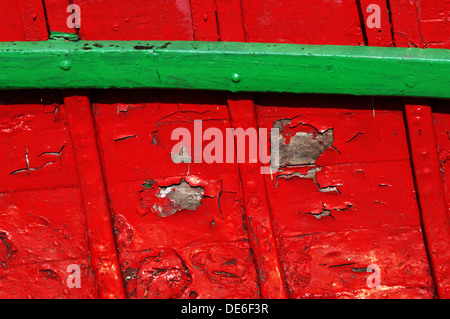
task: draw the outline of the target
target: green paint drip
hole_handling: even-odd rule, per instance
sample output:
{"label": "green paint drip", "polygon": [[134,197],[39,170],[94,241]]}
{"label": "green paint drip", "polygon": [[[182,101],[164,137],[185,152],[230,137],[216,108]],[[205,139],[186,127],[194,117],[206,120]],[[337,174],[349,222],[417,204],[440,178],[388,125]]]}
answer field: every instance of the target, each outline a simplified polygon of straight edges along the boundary
{"label": "green paint drip", "polygon": [[0,89],[50,88],[55,89],[82,88],[123,88],[127,89],[146,88],[215,90],[237,92],[271,92],[372,95],[450,98],[450,50],[440,49],[398,48],[254,43],[165,41],[82,41],[74,34],[52,34],[50,40],[39,42],[0,42]]}

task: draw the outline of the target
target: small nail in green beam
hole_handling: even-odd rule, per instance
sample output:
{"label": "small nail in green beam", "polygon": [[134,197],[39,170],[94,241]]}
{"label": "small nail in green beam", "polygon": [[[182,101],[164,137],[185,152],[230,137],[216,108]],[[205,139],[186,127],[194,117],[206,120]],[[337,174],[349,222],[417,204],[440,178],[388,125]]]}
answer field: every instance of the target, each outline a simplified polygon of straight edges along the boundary
{"label": "small nail in green beam", "polygon": [[164,41],[85,41],[54,36],[50,40],[38,42],[0,42],[0,89],[21,89],[116,88],[132,89],[145,88],[214,90],[237,92],[275,92],[398,96],[442,98],[450,98],[450,50],[442,49],[398,48],[255,43]]}

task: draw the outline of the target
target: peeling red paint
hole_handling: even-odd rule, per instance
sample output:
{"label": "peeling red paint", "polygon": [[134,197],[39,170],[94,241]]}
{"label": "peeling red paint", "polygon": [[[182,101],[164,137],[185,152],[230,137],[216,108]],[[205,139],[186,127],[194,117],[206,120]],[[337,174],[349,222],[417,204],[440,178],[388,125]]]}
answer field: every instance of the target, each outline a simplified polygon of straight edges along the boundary
{"label": "peeling red paint", "polygon": [[196,210],[201,204],[203,197],[216,197],[220,194],[222,186],[220,181],[204,181],[192,175],[179,179],[170,178],[178,181],[164,186],[150,179],[146,180],[141,191],[140,205],[135,209],[139,216],[143,216],[149,212],[151,212],[161,217],[166,217],[174,214],[179,211],[186,210]]}
{"label": "peeling red paint", "polygon": [[[56,92],[39,91],[31,92],[0,92],[0,149],[5,155],[2,161],[0,191],[0,298],[99,298],[91,265],[85,212],[82,208],[82,197],[78,183],[78,179],[71,141],[66,120],[66,107]],[[82,289],[68,289],[66,282],[68,276],[67,267],[72,264],[80,265]],[[43,165],[49,161],[54,163],[50,165]],[[20,170],[27,167],[31,169]]]}
{"label": "peeling red paint", "polygon": [[[432,268],[434,272],[439,297],[444,298],[449,298],[450,294],[449,273],[450,270],[448,260],[450,260],[450,253],[448,247],[450,240],[450,230],[449,217],[444,186],[440,169],[440,165],[436,143],[436,138],[431,109],[428,105],[423,105],[418,101],[408,101],[406,103],[406,115],[410,139],[417,186],[420,203],[425,236],[428,246]],[[438,132],[443,132],[439,127]],[[440,144],[441,150],[444,145]],[[441,137],[438,141],[442,141]]]}
{"label": "peeling red paint", "polygon": [[[176,142],[171,140],[171,131],[178,127],[186,127],[193,133],[193,119],[202,119],[204,128],[217,127],[224,131],[230,124],[225,100],[220,95],[203,93],[202,100],[205,104],[198,104],[198,93],[188,93],[178,94],[174,102],[172,93],[146,90],[127,95],[119,91],[114,91],[128,107],[128,112],[118,112],[111,94],[96,93],[93,98],[95,118],[101,147],[107,185],[112,210],[122,272],[126,274],[136,268],[136,279],[126,282],[127,295],[131,298],[142,298],[173,295],[189,298],[233,297],[248,298],[259,296],[258,283],[243,218],[242,201],[237,164],[213,164],[187,163],[173,164],[169,153]],[[176,267],[181,283],[171,290],[150,286],[146,295],[144,286],[149,277],[138,272],[146,257],[160,254],[174,256],[174,249],[182,259],[190,276],[185,275],[178,261]],[[162,217],[150,212],[153,204],[172,209],[174,204],[165,197],[161,200],[157,196],[161,188],[179,184],[183,180],[193,187],[202,187],[205,191],[199,207],[195,210],[181,210],[168,216]],[[119,131],[122,136],[137,134],[136,138],[131,138],[115,143],[111,135],[118,136]],[[233,265],[222,264],[234,259]],[[164,286],[164,277],[157,277]],[[164,162],[164,170],[160,169]],[[139,149],[139,156],[135,151]]]}
{"label": "peeling red paint", "polygon": [[[449,199],[447,171],[450,152],[446,102],[438,101],[411,103],[394,98],[351,97],[268,94],[237,96],[224,93],[146,90],[63,92],[48,91],[0,92],[0,152],[5,155],[0,166],[0,298],[261,298],[448,298],[448,207]],[[137,0],[113,4],[109,1],[8,0],[0,14],[0,41],[46,40],[49,31],[76,32],[66,26],[68,4],[74,2],[82,7],[82,27],[77,33],[85,40],[181,40],[287,42],[293,43],[392,46],[449,47],[448,1],[295,1],[291,0],[258,2],[234,0],[156,1],[145,7]],[[172,130],[182,126],[193,132],[193,120],[203,120],[203,128],[255,127],[271,129],[276,121],[291,120],[281,131],[283,145],[295,145],[295,133],[306,134],[319,149],[313,160],[290,163],[272,174],[260,175],[260,164],[173,163],[170,157]],[[201,201],[192,209],[184,209],[172,199],[157,194],[183,182],[203,189]],[[381,5],[381,29],[370,29],[365,24],[368,3]],[[67,288],[67,267],[71,264],[81,265],[81,289]],[[377,264],[381,271],[381,288],[367,287],[367,266]],[[325,131],[333,135],[331,146],[323,139]],[[171,212],[161,217],[154,204]]]}
{"label": "peeling red paint", "polygon": [[[301,100],[278,96],[270,100],[260,97],[257,109],[260,127],[269,127],[281,117],[295,119],[296,123],[306,124],[314,132],[333,129],[333,145],[325,150],[313,164],[282,167],[273,177],[265,176],[276,237],[279,244],[280,258],[290,297],[295,298],[380,298],[388,296],[396,298],[412,297],[433,298],[433,284],[427,262],[427,256],[421,232],[420,217],[414,193],[414,186],[408,155],[408,147],[400,101],[385,99],[337,97],[321,98],[312,96]],[[381,267],[382,280],[380,290],[370,290],[365,283],[368,274],[355,273],[352,268],[366,267],[374,263]],[[399,265],[398,274],[406,281],[392,282],[392,266],[386,275],[386,263]],[[391,251],[381,243],[387,240],[395,242],[396,248]],[[322,248],[319,255],[312,254],[315,244]],[[414,247],[415,260],[411,262],[409,248]],[[334,187],[331,192],[321,192],[322,187]],[[286,174],[292,178],[278,178]],[[315,173],[304,176],[308,171]],[[340,256],[332,259],[326,256]],[[411,277],[410,283],[405,276]]]}

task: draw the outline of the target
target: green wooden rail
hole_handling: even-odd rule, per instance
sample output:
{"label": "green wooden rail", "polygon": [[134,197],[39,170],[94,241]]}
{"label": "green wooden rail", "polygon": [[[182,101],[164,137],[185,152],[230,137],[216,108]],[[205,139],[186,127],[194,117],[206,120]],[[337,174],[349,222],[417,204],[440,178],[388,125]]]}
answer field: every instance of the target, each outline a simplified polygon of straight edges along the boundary
{"label": "green wooden rail", "polygon": [[435,98],[450,98],[450,50],[440,49],[396,48],[255,43],[163,41],[87,41],[55,35],[50,40],[38,42],[0,42],[0,89],[50,88],[55,89],[78,88],[146,88],[224,90],[234,92],[276,92],[430,97]]}

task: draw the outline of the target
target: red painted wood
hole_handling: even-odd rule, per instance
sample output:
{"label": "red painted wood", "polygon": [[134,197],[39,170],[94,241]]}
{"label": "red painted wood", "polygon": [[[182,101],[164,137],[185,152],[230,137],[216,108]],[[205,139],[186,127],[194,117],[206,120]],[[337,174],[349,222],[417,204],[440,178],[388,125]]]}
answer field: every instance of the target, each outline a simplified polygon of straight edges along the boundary
{"label": "red painted wood", "polygon": [[448,22],[450,14],[448,2],[442,0],[438,1],[402,1],[391,1],[392,16],[394,37],[397,46],[409,46],[437,48],[450,48],[450,26]]}
{"label": "red painted wood", "polygon": [[[269,128],[278,119],[292,119],[292,127],[299,127],[300,122],[319,132],[332,128],[334,136],[333,148],[328,148],[317,160],[314,166],[282,168],[272,176],[265,176],[272,213],[274,229],[279,245],[280,258],[291,298],[433,298],[433,283],[428,264],[424,242],[421,232],[420,217],[414,193],[414,185],[409,161],[408,146],[403,120],[402,106],[399,100],[376,98],[327,97],[305,96],[299,100],[292,96],[275,95],[269,98],[261,94],[256,100],[259,126]],[[355,271],[371,264],[377,264],[381,270],[381,287],[370,289],[366,284],[368,273]],[[295,172],[303,174],[314,168],[319,170],[315,175],[316,179],[288,176]],[[320,214],[324,209],[329,210],[331,215],[318,218],[313,214]],[[337,191],[323,192],[318,188],[337,187]]]}
{"label": "red painted wood", "polygon": [[[446,172],[445,157],[447,130],[445,123],[446,113],[431,114],[430,101],[423,100],[421,101],[407,101],[405,108],[411,154],[413,161],[415,179],[418,197],[420,201],[422,225],[434,278],[440,298],[448,298],[449,294],[448,273],[448,265],[450,261],[450,256],[447,248],[449,239],[448,212],[447,206],[450,202],[447,198],[441,175],[445,176]],[[434,47],[446,47],[445,41],[429,43],[426,27],[438,21],[424,21],[424,19],[434,17],[437,11],[440,17],[444,17],[445,6],[441,3],[431,3],[427,1],[400,1],[391,3],[394,35],[396,46]],[[450,34],[445,32],[439,32],[438,38],[443,39],[441,34]],[[441,159],[438,163],[438,154]],[[433,128],[433,118],[435,123]]]}
{"label": "red painted wood", "polygon": [[[245,218],[246,226],[258,276],[258,283],[262,298],[288,298],[282,275],[278,256],[277,247],[272,229],[270,209],[265,188],[260,188],[264,184],[264,180],[260,173],[261,162],[257,164],[238,164],[240,181],[242,185],[245,207]],[[219,31],[219,40],[228,41],[244,41],[246,37],[242,17],[241,5],[236,1],[219,1],[215,1],[217,7],[218,29],[212,27],[211,32]],[[231,122],[231,126],[235,128],[240,127],[246,129],[250,127],[257,127],[253,102],[247,99],[242,101],[237,96],[227,101]],[[194,18],[194,28],[197,28],[198,21],[196,25]]]}
{"label": "red painted wood", "polygon": [[[0,152],[6,155],[0,166],[1,181],[0,192],[6,192],[13,190],[27,190],[37,188],[68,187],[78,185],[78,181],[72,146],[65,117],[65,108],[57,92],[6,91],[1,93],[1,112],[0,116],[1,132],[4,136],[0,145]],[[49,152],[55,154],[45,154]]]}
{"label": "red painted wood", "polygon": [[[262,298],[287,298],[287,293],[284,283],[278,253],[277,244],[274,235],[270,205],[268,201],[264,178],[261,174],[261,162],[253,163],[248,163],[248,158],[246,163],[239,164],[239,171],[242,183],[244,198],[246,219],[250,242],[254,256],[257,269]],[[254,104],[252,100],[243,99],[239,97],[235,98],[231,97],[228,101],[228,106],[232,127],[245,129],[258,127]],[[249,145],[248,144],[246,154],[248,154]]]}
{"label": "red painted wood", "polygon": [[[67,18],[72,14],[69,12],[67,12],[67,8],[71,2],[70,0],[43,0],[45,8],[49,30],[53,32],[76,33],[76,28],[69,28],[67,24]],[[73,4],[77,2],[72,1]]]}
{"label": "red painted wood", "polygon": [[450,140],[447,131],[450,131],[449,122],[449,114],[447,110],[448,106],[448,101],[443,100],[438,102],[433,105],[433,118],[434,126],[436,137],[436,143],[439,159],[440,168],[440,172],[443,177],[444,186],[445,190],[447,206],[449,206],[450,200],[450,185],[449,183],[450,181],[447,176],[450,168],[448,163],[450,147]]}
{"label": "red painted wood", "polygon": [[49,35],[48,33],[46,20],[44,8],[42,0],[19,0],[18,2],[24,30],[25,40],[30,41],[42,41],[47,40]]}
{"label": "red painted wood", "polygon": [[[8,137],[0,141],[0,150],[8,156],[1,166],[0,207],[14,213],[1,223],[0,260],[3,297],[59,297],[200,298],[265,297],[286,298],[433,298],[433,279],[440,298],[448,295],[448,200],[447,188],[436,178],[446,174],[447,140],[446,112],[434,113],[435,133],[430,129],[430,112],[427,106],[406,106],[409,131],[405,132],[402,105],[398,99],[267,95],[258,95],[255,101],[244,97],[230,99],[217,93],[143,90],[130,92],[120,91],[93,92],[92,116],[88,92],[65,93],[64,104],[56,94],[43,94],[42,100],[10,92],[2,92],[1,134]],[[153,1],[144,6],[137,0],[119,3],[109,1],[73,0],[81,6],[82,27],[78,32],[84,40],[186,40],[278,42],[391,46],[394,38],[396,46],[448,47],[448,7],[446,1],[359,1],[359,12],[356,1],[293,1],[207,0]],[[217,127],[223,132],[229,127],[271,127],[274,121],[291,117],[297,125],[291,132],[301,129],[303,121],[322,131],[333,127],[334,144],[316,160],[316,183],[310,178],[284,178],[280,175],[298,172],[305,174],[310,167],[299,167],[264,176],[259,174],[260,164],[173,164],[169,155],[174,142],[170,138],[171,131],[181,126],[193,131],[193,120],[202,119],[204,128]],[[66,26],[68,1],[44,0],[48,23],[45,19],[42,1],[7,1],[0,15],[0,40],[45,40],[50,31],[75,32]],[[148,206],[154,199],[154,189],[179,182],[183,177],[194,186],[204,186],[206,196],[196,211],[182,211],[168,217],[157,217]],[[82,264],[82,290],[67,289],[65,284],[67,261]],[[366,286],[367,273],[353,270],[365,268],[371,262],[382,268],[382,288],[372,290]],[[380,30],[360,27],[369,14],[365,8],[373,2],[382,7],[382,26]],[[441,160],[440,165],[422,157],[421,146]],[[36,231],[43,240],[27,246],[31,231]],[[18,288],[17,281],[32,273],[25,289]],[[418,210],[412,176],[414,172],[422,216]],[[321,192],[317,187],[336,187],[340,191]],[[324,209],[330,210],[332,216],[313,217]],[[142,185],[150,179],[157,183],[150,190]],[[21,199],[24,193],[34,203],[33,207]],[[416,121],[413,112],[423,112],[422,120]],[[68,213],[55,216],[55,206]],[[432,263],[432,278],[425,247]],[[410,168],[409,156],[413,157],[414,171]],[[429,139],[416,137],[419,130]],[[72,248],[67,246],[67,240],[77,244]],[[38,285],[49,287],[40,292]],[[426,174],[432,175],[433,187]],[[431,143],[436,133],[438,143]],[[17,228],[26,236],[18,236]]]}
{"label": "red painted wood", "polygon": [[192,21],[194,32],[194,39],[198,41],[216,41],[220,40],[220,36],[218,32],[217,10],[215,0],[194,0],[190,2],[190,8],[192,17]]}
{"label": "red painted wood", "polygon": [[[290,237],[282,237],[280,241],[280,252],[289,288],[291,298],[323,298],[330,299],[339,298],[408,299],[418,298],[423,299],[433,298],[432,283],[427,262],[424,258],[424,247],[416,244],[422,241],[421,229],[417,227],[385,227],[374,229],[352,230],[341,232],[313,233]],[[378,288],[368,288],[366,281],[370,273],[357,271],[373,263],[379,265],[381,272],[381,280],[382,286]],[[409,242],[413,244],[406,249]]]}
{"label": "red painted wood", "polygon": [[[9,91],[0,93],[0,152],[4,155],[1,162],[0,183],[0,298],[97,298],[98,294],[91,268],[85,212],[82,208],[82,200],[69,132],[65,114],[65,106],[57,92],[41,91]],[[81,288],[68,288],[66,281],[69,275],[66,268],[73,263],[81,267]]]}
{"label": "red painted wood", "polygon": [[405,107],[412,153],[418,196],[420,202],[422,221],[426,240],[429,252],[430,260],[436,282],[438,293],[440,298],[449,298],[449,270],[450,253],[448,248],[450,237],[449,219],[447,206],[436,146],[431,108],[421,102],[407,101]]}
{"label": "red painted wood", "polygon": [[[84,213],[81,208],[81,196],[78,186],[68,188],[42,189],[9,192],[0,194],[0,209],[2,213],[0,220],[0,234],[2,239],[0,243],[0,298],[98,298],[95,286],[95,279],[91,274],[92,269],[89,260],[89,252],[87,234]],[[67,267],[73,263],[81,267],[80,288],[69,288],[66,283],[68,276]]]}
{"label": "red painted wood", "polygon": [[[185,127],[194,135],[193,120],[203,120],[203,130],[212,127],[219,128],[224,136],[230,124],[225,98],[221,94],[198,92],[167,91],[137,90],[132,92],[122,91],[95,92],[93,96],[93,106],[105,173],[122,271],[126,284],[127,297],[132,298],[258,298],[260,293],[243,216],[243,196],[241,191],[237,164],[173,163],[169,153],[176,142],[171,139],[173,129]],[[199,208],[194,211],[184,210],[167,217],[159,217],[146,206],[151,205],[155,193],[143,186],[147,180],[156,181],[155,187],[178,184],[183,178],[193,186],[204,186],[205,195]],[[153,277],[149,275],[149,269],[163,269]],[[171,268],[177,269],[175,283],[171,275]],[[157,283],[148,286],[153,279]]]}
{"label": "red painted wood", "polygon": [[244,24],[241,0],[215,0],[217,9],[218,21],[218,27],[221,41],[227,41],[244,42],[248,41],[248,35],[246,35]]}
{"label": "red painted wood", "polygon": [[99,291],[100,298],[121,298],[125,297],[115,243],[112,230],[111,218],[103,179],[102,170],[96,136],[96,130],[89,100],[85,92],[68,91],[64,93],[64,102],[67,112],[67,120],[70,127],[70,133],[77,165],[77,169],[83,202],[83,206],[86,212],[86,221],[88,229],[90,250],[92,263]]}
{"label": "red painted wood", "polygon": [[44,8],[41,0],[34,0],[30,1],[20,0],[12,0],[10,1],[3,1],[1,10],[0,11],[0,41],[4,41],[45,40],[48,38],[48,34],[44,10]]}
{"label": "red painted wood", "polygon": [[[0,278],[2,278],[2,283],[0,293],[0,298],[5,299],[88,299],[99,298],[95,286],[95,280],[91,273],[92,271],[89,264],[89,259],[71,259],[63,261],[48,261],[40,263],[32,263],[21,266],[15,267],[0,268]],[[73,263],[80,266],[81,272],[81,289],[75,288],[67,288],[66,283],[66,279],[68,275],[67,269],[68,265]]]}
{"label": "red painted wood", "polygon": [[25,40],[23,29],[23,22],[21,18],[21,13],[20,8],[18,5],[18,0],[11,1],[5,1],[2,4],[2,9],[0,12],[0,41],[21,41]]}
{"label": "red painted wood", "polygon": [[354,0],[331,1],[324,1],[310,0],[306,1],[288,0],[272,0],[263,2],[257,1],[241,1],[243,10],[244,23],[249,42],[283,42],[307,44],[321,44],[360,45],[364,43],[360,26],[360,22],[357,8]]}
{"label": "red painted wood", "polygon": [[[433,104],[433,120],[436,139],[437,152],[438,152],[440,173],[443,178],[443,181],[445,193],[445,197],[447,208],[447,214],[449,214],[450,206],[450,188],[448,176],[450,169],[448,161],[450,148],[450,141],[448,133],[449,129],[449,118],[448,109],[449,105],[448,101],[443,100]],[[449,298],[448,269],[448,265],[450,262],[449,255],[440,256],[436,259],[436,263],[440,263],[436,267],[440,268],[444,273],[447,268],[443,282],[441,283],[445,290],[445,298]],[[441,227],[435,231],[446,233],[445,232],[445,228]]]}
{"label": "red painted wood", "polygon": [[420,28],[423,40],[424,46],[432,48],[450,48],[450,25],[449,21],[450,15],[450,11],[448,1],[442,0],[425,0],[421,1],[415,1],[418,9],[418,16],[420,23]]}
{"label": "red painted wood", "polygon": [[398,0],[396,1],[390,1],[392,23],[395,45],[399,47],[423,47],[423,42],[421,34],[418,15],[416,1],[402,0]]}
{"label": "red painted wood", "polygon": [[155,0],[146,2],[144,6],[141,0],[131,0],[111,3],[111,0],[74,0],[73,3],[79,5],[81,9],[81,28],[78,33],[82,39],[93,40],[194,40],[194,33],[190,5],[188,0],[167,1],[163,0]]}
{"label": "red painted wood", "polygon": [[[388,11],[387,5],[389,1],[383,0],[359,0],[361,10],[361,14],[363,18],[365,31],[367,38],[369,46],[375,46],[388,47],[393,46],[392,32],[392,28]],[[375,9],[369,12],[367,10],[370,5],[378,5],[380,9],[380,28],[374,27],[375,28],[370,28],[367,22],[368,18],[373,14],[376,13]]]}

